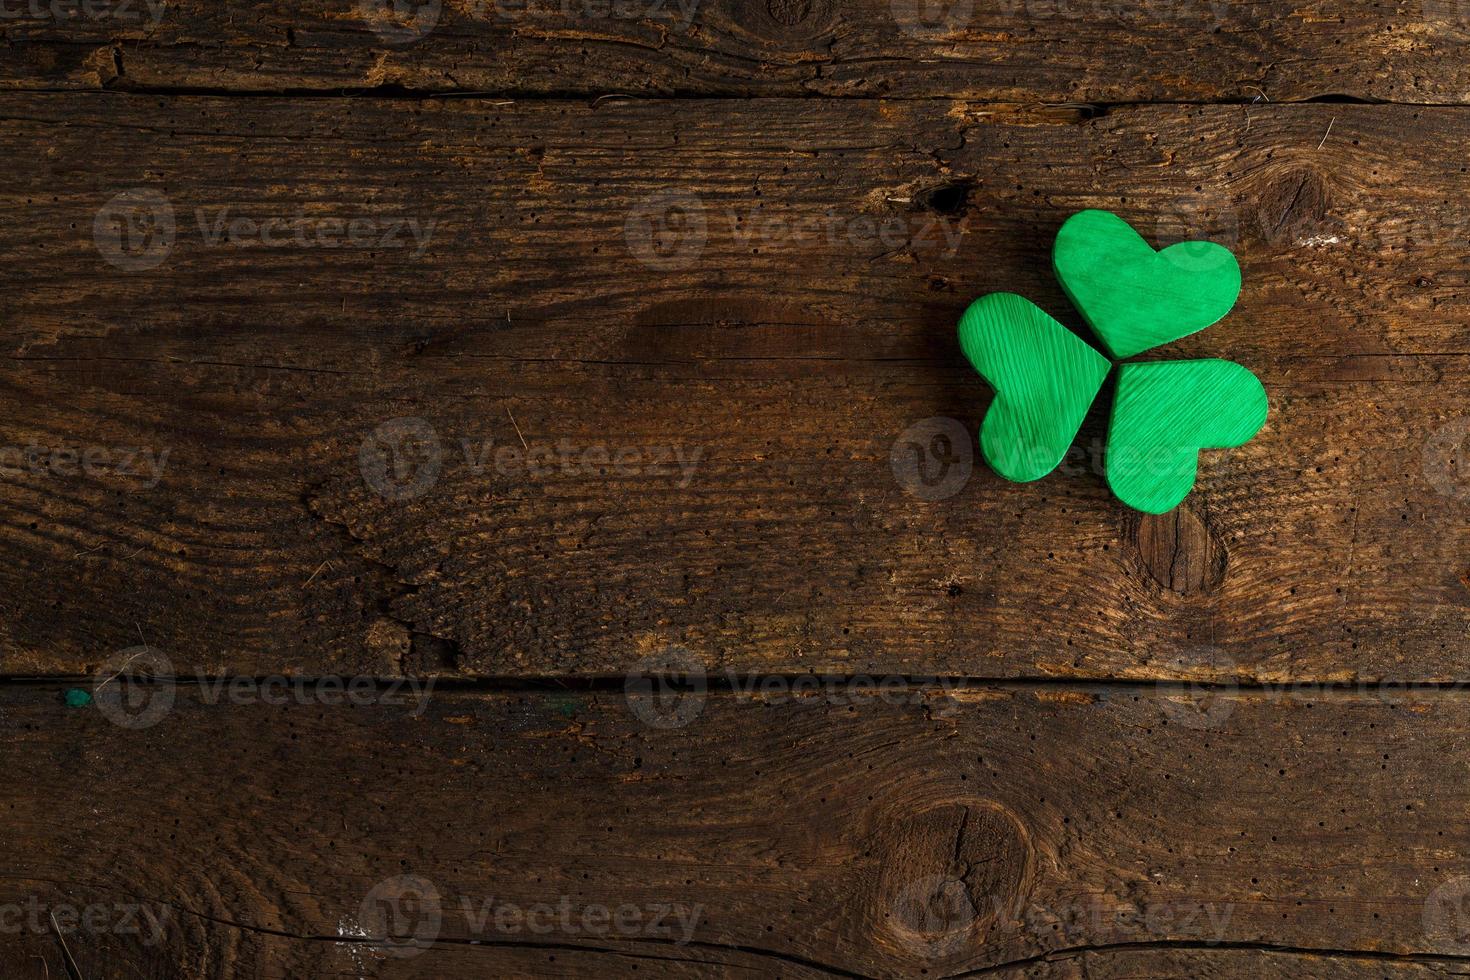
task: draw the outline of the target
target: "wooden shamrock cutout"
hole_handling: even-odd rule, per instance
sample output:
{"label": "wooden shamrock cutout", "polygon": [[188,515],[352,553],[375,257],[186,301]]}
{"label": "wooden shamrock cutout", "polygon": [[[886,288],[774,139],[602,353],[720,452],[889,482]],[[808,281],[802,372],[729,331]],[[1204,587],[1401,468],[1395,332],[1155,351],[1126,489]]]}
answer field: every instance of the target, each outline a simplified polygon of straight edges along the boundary
{"label": "wooden shamrock cutout", "polygon": [[1268,411],[1267,395],[1259,380],[1246,368],[1223,359],[1207,359],[1171,362],[1132,363],[1120,365],[1107,445],[1106,472],[1108,483],[1120,500],[1138,510],[1157,515],[1171,510],[1187,496],[1196,481],[1199,450],[1206,448],[1233,448],[1248,442],[1263,427]]}
{"label": "wooden shamrock cutout", "polygon": [[1112,365],[1109,361],[1026,298],[1010,293],[991,293],[969,306],[959,324],[960,344],[968,359],[997,393],[981,427],[980,440],[984,456],[999,475],[1016,482],[1034,481],[1050,473],[1063,458]]}
{"label": "wooden shamrock cutout", "polygon": [[1088,209],[1071,216],[1058,232],[1053,249],[1053,268],[1068,297],[1115,359],[1123,359],[1203,330],[1225,316],[1233,306],[1242,287],[1239,266],[1231,251],[1213,242],[1181,242],[1157,252],[1124,220],[1109,212]]}
{"label": "wooden shamrock cutout", "polygon": [[[959,341],[968,360],[997,392],[980,430],[981,452],[998,475],[1017,482],[1039,479],[1055,468],[1067,451],[1112,364],[1028,300],[1014,294],[996,292],[973,302],[959,322]],[[1054,250],[1054,266],[1064,288],[1115,357],[1123,358],[1206,328],[1229,311],[1240,291],[1240,273],[1233,255],[1215,243],[1187,242],[1155,252],[1124,220],[1107,212],[1084,210],[1064,223]],[[1228,361],[1210,359],[1121,365],[1107,446],[1106,479],[1120,501],[1143,512],[1164,513],[1178,504],[1193,488],[1201,449],[1237,447],[1250,440],[1264,424],[1269,409],[1264,388],[1250,370]]]}

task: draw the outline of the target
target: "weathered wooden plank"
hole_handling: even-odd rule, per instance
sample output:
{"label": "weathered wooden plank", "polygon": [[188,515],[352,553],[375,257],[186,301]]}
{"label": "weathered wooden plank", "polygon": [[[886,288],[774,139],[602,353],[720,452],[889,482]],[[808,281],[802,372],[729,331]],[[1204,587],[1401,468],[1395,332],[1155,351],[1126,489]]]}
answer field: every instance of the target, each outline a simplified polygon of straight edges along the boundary
{"label": "weathered wooden plank", "polygon": [[[83,673],[143,639],[166,650],[178,670],[216,673],[457,671],[487,675],[621,674],[645,654],[681,644],[711,670],[997,676],[1213,676],[1464,679],[1470,653],[1464,422],[1470,383],[1470,301],[1462,246],[1470,212],[1459,187],[1470,119],[1456,110],[1334,106],[1121,108],[1100,118],[933,102],[804,101],[527,104],[12,95],[0,100],[0,145],[13,165],[0,194],[0,335],[11,358],[0,384],[6,429],[0,545],[0,668],[11,673]],[[1062,473],[1023,487],[945,461],[923,419],[953,417],[953,446],[969,445],[990,396],[957,350],[954,323],[975,295],[1014,289],[1077,328],[1049,268],[1049,242],[1066,214],[1091,206],[1116,209],[1156,242],[1221,237],[1240,255],[1246,288],[1223,323],[1169,347],[1167,356],[1230,356],[1261,376],[1272,401],[1267,428],[1243,449],[1206,455],[1198,488],[1178,515],[1139,521],[1110,498],[1099,473],[1105,396]],[[176,221],[172,248],[150,252],[147,226],[123,224],[114,197],[136,187],[163,197]],[[410,460],[435,445],[438,465],[386,470],[394,445]],[[39,467],[13,453],[42,446]]]}
{"label": "weathered wooden plank", "polygon": [[1299,978],[1305,976],[1327,980],[1357,977],[1392,978],[1463,976],[1462,963],[1427,960],[1318,955],[1293,951],[1126,949],[1092,951],[1052,958],[1033,965],[997,971],[994,975],[1011,977],[1066,978],[1070,980],[1100,980],[1104,978],[1171,977],[1210,978],[1227,977]]}
{"label": "weathered wooden plank", "polygon": [[449,0],[397,4],[384,0],[306,0],[296,3],[129,0],[11,0],[3,10],[6,57],[0,64],[0,84],[15,88],[170,88],[286,92],[396,87],[417,91],[525,94],[940,96],[1008,101],[1296,100],[1344,94],[1365,99],[1427,103],[1461,103],[1470,89],[1464,49],[1470,30],[1458,0],[1420,0],[1397,4],[1323,2],[1234,3],[1217,0],[1142,2],[1031,0],[923,4],[913,0],[718,0]]}
{"label": "weathered wooden plank", "polygon": [[[953,976],[1003,967],[1002,976],[1144,975],[1411,976],[1462,973],[1470,946],[1463,908],[1470,843],[1462,770],[1470,742],[1470,703],[1458,693],[1284,697],[1253,693],[1208,697],[1120,688],[808,691],[802,697],[687,694],[683,726],[652,727],[661,703],[625,700],[620,691],[504,694],[436,691],[423,703],[345,705],[314,688],[266,690],[150,689],[127,716],[64,706],[59,688],[10,685],[0,690],[7,846],[0,864],[0,926],[25,943],[0,943],[6,976],[40,976],[32,950],[58,964],[48,915],[83,925],[65,933],[85,976],[333,976],[638,975]],[[142,932],[127,932],[115,903],[130,906]],[[112,716],[152,722],[124,728]]]}
{"label": "weathered wooden plank", "polygon": [[[425,980],[495,977],[554,977],[581,980],[587,976],[653,978],[760,978],[778,976],[786,980],[856,976],[737,950],[701,948],[697,951],[627,940],[602,940],[592,950],[560,945],[549,950],[505,944],[465,945],[445,942],[402,960],[382,951],[381,944],[327,936],[315,940],[246,935],[237,947],[231,970],[214,975],[273,979],[302,975],[292,971],[315,968],[336,971],[318,975],[389,980],[389,978],[424,978]],[[1464,977],[1463,961],[1202,947],[1152,950],[1130,946],[1060,953],[1037,960],[963,975],[1002,978],[1002,980],[1138,980],[1140,978],[1300,980],[1430,980],[1430,978]],[[19,952],[18,944],[0,953],[0,963],[31,971],[39,978],[65,976],[63,955],[53,938],[23,937],[27,947],[35,952]],[[166,962],[120,952],[118,946],[99,944],[107,951],[93,954],[86,964],[107,977],[106,969],[121,960],[136,966],[142,959],[155,976],[173,977]],[[336,955],[322,955],[321,947],[330,945]],[[29,979],[32,973],[19,972],[12,975]]]}

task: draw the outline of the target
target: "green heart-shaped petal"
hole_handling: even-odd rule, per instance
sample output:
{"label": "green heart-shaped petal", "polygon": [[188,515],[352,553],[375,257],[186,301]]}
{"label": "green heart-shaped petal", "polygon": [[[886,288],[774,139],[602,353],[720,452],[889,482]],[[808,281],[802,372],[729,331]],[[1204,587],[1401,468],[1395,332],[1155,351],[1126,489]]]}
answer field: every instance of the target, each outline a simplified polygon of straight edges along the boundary
{"label": "green heart-shaped petal", "polygon": [[1030,301],[1012,293],[993,293],[970,304],[959,324],[959,341],[968,360],[997,393],[981,426],[980,445],[987,462],[1000,476],[1019,483],[1038,479],[1050,472],[1062,460],[1111,366],[1109,361]]}
{"label": "green heart-shaped petal", "polygon": [[1208,359],[1190,361],[1131,363],[1120,366],[1108,440],[1105,477],[1118,498],[1131,507],[1152,514],[1166,513],[1183,500],[1193,488],[1197,474],[1198,453],[1201,449],[1234,447],[1246,443],[1262,428],[1268,413],[1267,395],[1260,382],[1248,369],[1227,360]]}
{"label": "green heart-shaped petal", "polygon": [[1211,242],[1182,242],[1156,252],[1126,221],[1108,211],[1084,210],[1071,216],[1058,232],[1053,251],[1053,268],[1067,295],[1115,358],[1125,358],[1199,331],[1218,321],[1231,309],[1242,287],[1238,262],[1227,248]]}

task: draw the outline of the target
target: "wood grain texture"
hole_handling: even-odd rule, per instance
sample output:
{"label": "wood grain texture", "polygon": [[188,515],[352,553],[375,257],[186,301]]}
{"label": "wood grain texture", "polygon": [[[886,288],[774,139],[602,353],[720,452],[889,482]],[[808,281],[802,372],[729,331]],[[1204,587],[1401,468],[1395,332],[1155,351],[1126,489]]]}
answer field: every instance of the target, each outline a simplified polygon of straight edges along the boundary
{"label": "wood grain texture", "polygon": [[1007,101],[1082,102],[1298,100],[1328,96],[1420,103],[1460,103],[1470,94],[1470,69],[1464,57],[1470,26],[1460,0],[1412,0],[1402,3],[1185,0],[1139,3],[1104,0],[1020,0],[921,4],[914,0],[453,0],[443,0],[437,17],[396,23],[376,14],[389,0],[306,0],[292,4],[179,0],[156,12],[143,0],[106,0],[98,16],[60,17],[30,12],[17,0],[3,22],[6,56],[0,63],[0,84],[15,88],[150,89],[269,92],[372,90],[550,95],[580,94],[952,97]]}
{"label": "wood grain texture", "polygon": [[[765,976],[1223,976],[1417,977],[1462,974],[1470,947],[1456,904],[1470,887],[1463,770],[1470,741],[1470,703],[1456,693],[1323,698],[1096,687],[844,692],[758,697],[709,692],[685,727],[649,728],[618,692],[434,693],[425,705],[250,704],[186,685],[152,727],[118,728],[95,708],[67,709],[57,687],[10,685],[0,692],[0,761],[8,775],[0,921],[17,941],[0,944],[5,976],[60,974],[56,939],[23,926],[29,911],[143,905],[164,925],[153,942],[121,931],[118,917],[69,933],[68,946],[87,976],[237,977],[570,975]],[[405,910],[399,933],[377,933],[373,904],[410,879],[433,886],[440,920],[432,930],[428,904]],[[642,909],[682,908],[693,929],[664,936]],[[507,913],[542,906],[572,910],[543,929]],[[591,907],[634,907],[614,928],[580,917]],[[424,951],[382,942],[412,937],[436,942]]]}
{"label": "wood grain texture", "polygon": [[[0,0],[0,353],[0,975],[4,980],[577,977],[1426,979],[1470,974],[1470,758],[1470,272],[1468,0],[1385,3],[1051,0]],[[1012,290],[1088,337],[1051,273],[1051,244],[1065,216],[1090,207],[1119,213],[1153,245],[1212,238],[1239,255],[1247,289],[1223,323],[1144,357],[1238,360],[1268,386],[1271,420],[1248,446],[1206,455],[1197,491],[1166,516],[1118,505],[1102,473],[1111,392],[1096,401],[1056,472],[1027,485],[1006,484],[973,456],[991,396],[955,344],[955,323],[974,297]]]}
{"label": "wood grain texture", "polygon": [[[0,143],[13,165],[0,194],[0,335],[11,360],[0,387],[9,446],[170,450],[161,479],[6,459],[0,553],[0,668],[9,673],[89,674],[112,652],[147,640],[183,670],[225,674],[436,671],[492,675],[620,675],[646,653],[682,643],[713,670],[1016,676],[1465,679],[1470,658],[1462,420],[1470,394],[1470,304],[1462,236],[1470,213],[1460,188],[1470,124],[1463,112],[1383,106],[1141,107],[1099,116],[934,102],[537,103],[162,98],[67,94],[0,98]],[[1208,457],[1190,507],[1201,528],[1179,544],[1209,543],[1205,577],[1173,578],[1099,475],[1106,406],[1099,404],[1058,474],[1022,487],[1004,483],[967,457],[941,458],[910,427],[940,416],[974,437],[990,396],[958,351],[953,327],[970,299],[1003,288],[1025,294],[1078,330],[1048,266],[1051,242],[1064,216],[1094,205],[1119,211],[1156,242],[1214,237],[1239,254],[1248,288],[1227,320],[1158,357],[1228,356],[1258,373],[1271,395],[1271,422],[1247,447]],[[130,187],[165,194],[177,219],[173,248],[151,272],[113,266],[93,241],[98,210]],[[438,221],[428,246],[315,247],[225,238],[235,217],[290,220],[313,236],[331,219]],[[390,444],[423,450],[422,467],[385,476]],[[928,503],[909,492],[921,477],[949,495]]]}

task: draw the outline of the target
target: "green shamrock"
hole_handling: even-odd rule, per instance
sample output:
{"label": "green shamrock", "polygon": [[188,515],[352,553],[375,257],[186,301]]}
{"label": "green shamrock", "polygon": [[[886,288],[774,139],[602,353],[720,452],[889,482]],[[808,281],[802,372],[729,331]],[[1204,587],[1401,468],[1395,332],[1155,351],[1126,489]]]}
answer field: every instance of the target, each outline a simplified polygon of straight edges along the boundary
{"label": "green shamrock", "polygon": [[[1064,457],[1113,364],[1033,303],[1014,293],[993,293],[972,302],[959,323],[959,340],[966,357],[996,393],[980,429],[980,445],[987,462],[1001,477],[1018,482],[1034,481],[1050,473]],[[1156,252],[1126,221],[1109,212],[1089,210],[1072,215],[1059,231],[1053,249],[1053,267],[1067,295],[1113,357],[1120,360],[1205,329],[1225,316],[1242,288],[1239,267],[1230,250],[1211,242],[1183,242]],[[1242,446],[1263,427],[1269,407],[1263,386],[1249,370],[1227,360],[1203,360],[1120,364],[1107,445],[1105,475],[1116,497],[1137,510],[1160,515],[1176,506],[1194,487],[1200,450]]]}

